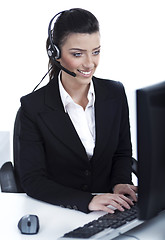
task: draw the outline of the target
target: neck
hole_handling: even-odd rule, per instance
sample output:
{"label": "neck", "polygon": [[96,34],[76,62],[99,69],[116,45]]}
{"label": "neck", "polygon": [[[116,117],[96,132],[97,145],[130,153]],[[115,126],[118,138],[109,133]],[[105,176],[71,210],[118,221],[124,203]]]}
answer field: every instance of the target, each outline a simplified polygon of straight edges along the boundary
{"label": "neck", "polygon": [[90,83],[86,84],[84,84],[76,83],[75,79],[74,77],[74,81],[69,81],[69,79],[66,80],[66,81],[62,79],[61,81],[64,88],[68,94],[72,97],[73,101],[83,107],[84,110],[88,103],[88,99],[87,97],[90,85]]}

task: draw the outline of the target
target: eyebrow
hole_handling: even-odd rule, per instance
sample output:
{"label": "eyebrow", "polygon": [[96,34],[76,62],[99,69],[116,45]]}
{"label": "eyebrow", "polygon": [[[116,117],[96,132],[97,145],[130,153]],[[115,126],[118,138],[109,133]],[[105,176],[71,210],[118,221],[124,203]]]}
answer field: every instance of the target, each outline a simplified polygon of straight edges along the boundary
{"label": "eyebrow", "polygon": [[[75,51],[86,51],[86,50],[79,48],[72,48],[68,50]],[[93,51],[101,48],[101,46],[99,46],[95,48],[91,51]]]}

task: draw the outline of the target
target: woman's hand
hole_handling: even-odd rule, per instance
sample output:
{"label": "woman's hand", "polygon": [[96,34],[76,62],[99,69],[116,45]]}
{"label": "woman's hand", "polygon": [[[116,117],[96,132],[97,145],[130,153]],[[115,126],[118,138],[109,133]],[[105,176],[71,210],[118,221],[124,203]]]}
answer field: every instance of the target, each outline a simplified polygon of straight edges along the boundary
{"label": "woman's hand", "polygon": [[127,184],[118,184],[116,185],[115,185],[114,189],[114,193],[117,194],[129,195],[132,199],[132,200],[136,202],[137,200],[136,194],[137,192],[137,187],[133,185]]}
{"label": "woman's hand", "polygon": [[110,205],[115,208],[119,210],[120,211],[124,211],[124,208],[130,209],[130,205],[134,205],[133,204],[132,200],[131,200],[122,194],[117,194],[105,193],[107,194],[103,194],[94,196],[90,203],[88,207],[90,211],[104,211],[110,213],[115,213],[113,212],[115,211],[108,207]]}

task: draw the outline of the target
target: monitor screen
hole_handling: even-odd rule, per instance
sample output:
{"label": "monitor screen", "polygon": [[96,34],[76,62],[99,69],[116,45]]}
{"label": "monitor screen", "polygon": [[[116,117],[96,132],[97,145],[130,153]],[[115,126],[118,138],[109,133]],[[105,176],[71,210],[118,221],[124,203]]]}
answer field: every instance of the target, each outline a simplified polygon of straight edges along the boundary
{"label": "monitor screen", "polygon": [[157,84],[137,90],[136,92],[137,102],[137,144],[138,166],[138,206],[139,214],[138,218],[142,220],[146,220],[151,218],[158,214],[161,211],[165,209],[165,82]]}

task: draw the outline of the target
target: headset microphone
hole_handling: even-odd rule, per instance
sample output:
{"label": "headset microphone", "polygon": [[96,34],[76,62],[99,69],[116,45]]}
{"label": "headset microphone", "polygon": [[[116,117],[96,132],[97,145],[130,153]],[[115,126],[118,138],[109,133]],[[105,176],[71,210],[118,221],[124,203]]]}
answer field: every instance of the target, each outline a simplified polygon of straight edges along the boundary
{"label": "headset microphone", "polygon": [[[54,55],[54,51],[53,53],[51,46],[50,45],[48,49],[47,53],[48,51],[48,56],[53,60],[54,64],[62,70],[69,74],[70,75],[74,77],[76,77],[76,74],[75,73],[70,71],[61,65],[60,62],[59,62],[55,59],[57,58],[52,55]],[[55,46],[57,50],[55,51],[59,51],[59,50],[54,44],[54,48]]]}
{"label": "headset microphone", "polygon": [[62,70],[66,72],[68,74],[74,77],[76,77],[76,74],[75,73],[70,71],[62,66],[59,62],[53,59],[54,62],[56,66],[57,66]]}

